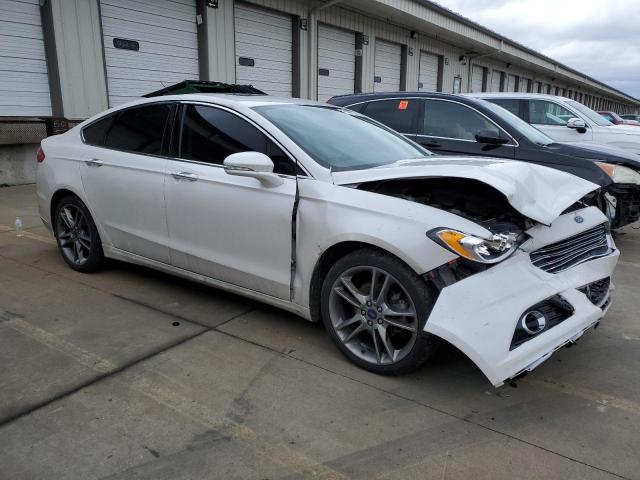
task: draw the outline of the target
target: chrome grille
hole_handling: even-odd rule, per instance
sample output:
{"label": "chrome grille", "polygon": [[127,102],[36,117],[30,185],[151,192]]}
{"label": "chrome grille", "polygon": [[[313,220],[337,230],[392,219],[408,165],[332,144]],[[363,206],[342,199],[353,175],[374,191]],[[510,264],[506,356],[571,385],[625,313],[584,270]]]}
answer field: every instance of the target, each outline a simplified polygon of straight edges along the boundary
{"label": "chrome grille", "polygon": [[577,235],[556,243],[546,246],[531,253],[530,256],[533,264],[537,267],[550,273],[558,273],[571,267],[584,262],[590,259],[608,254],[610,249],[607,237],[607,231],[606,226],[602,224]]}

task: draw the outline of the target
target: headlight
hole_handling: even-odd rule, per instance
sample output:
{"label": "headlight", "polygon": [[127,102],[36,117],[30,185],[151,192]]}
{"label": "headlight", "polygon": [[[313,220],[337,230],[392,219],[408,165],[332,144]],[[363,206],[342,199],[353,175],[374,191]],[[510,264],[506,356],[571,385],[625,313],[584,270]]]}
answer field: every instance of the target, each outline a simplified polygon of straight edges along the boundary
{"label": "headlight", "polygon": [[615,183],[623,183],[640,185],[640,173],[639,173],[628,167],[608,163],[600,162],[594,162],[612,178]]}
{"label": "headlight", "polygon": [[514,253],[517,248],[517,241],[518,235],[514,233],[497,234],[493,234],[490,240],[487,240],[450,229],[436,229],[428,232],[429,237],[441,245],[464,258],[473,261],[488,264],[496,263],[504,260]]}

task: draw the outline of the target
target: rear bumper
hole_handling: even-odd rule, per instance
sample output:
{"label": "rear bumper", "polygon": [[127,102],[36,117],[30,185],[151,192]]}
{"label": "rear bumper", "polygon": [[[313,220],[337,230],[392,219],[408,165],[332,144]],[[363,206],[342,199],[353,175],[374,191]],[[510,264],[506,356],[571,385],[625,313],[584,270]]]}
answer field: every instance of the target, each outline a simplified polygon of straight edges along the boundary
{"label": "rear bumper", "polygon": [[[605,299],[594,304],[580,289],[587,285],[612,276],[620,254],[610,239],[611,250],[607,255],[595,258],[558,273],[548,273],[532,264],[528,252],[521,250],[503,263],[443,288],[425,326],[424,330],[448,341],[465,353],[482,371],[494,386],[500,386],[506,381],[536,367],[550,356],[556,349],[574,341],[603,317],[610,304],[609,291]],[[515,331],[524,313],[536,305],[558,294],[571,305],[572,311],[567,318],[515,347],[511,346]],[[593,214],[593,210],[580,212],[585,216],[585,223],[605,220],[600,212]],[[545,228],[550,236],[558,232],[555,227]],[[567,221],[559,221],[557,227]]]}

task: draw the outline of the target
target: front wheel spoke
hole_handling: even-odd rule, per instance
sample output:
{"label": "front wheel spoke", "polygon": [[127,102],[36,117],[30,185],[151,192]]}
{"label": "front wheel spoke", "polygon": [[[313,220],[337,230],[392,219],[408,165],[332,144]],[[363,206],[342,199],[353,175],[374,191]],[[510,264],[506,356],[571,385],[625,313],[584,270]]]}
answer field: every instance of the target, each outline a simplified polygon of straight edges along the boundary
{"label": "front wheel spoke", "polygon": [[385,318],[388,317],[414,317],[416,313],[412,310],[404,311],[395,310],[387,306],[387,307],[383,309],[383,314]]}
{"label": "front wheel spoke", "polygon": [[366,327],[362,324],[361,324],[357,327],[351,332],[347,336],[343,341],[345,344],[349,342],[359,335],[361,333],[366,330]]}
{"label": "front wheel spoke", "polygon": [[68,208],[67,209],[66,207],[62,209],[60,216],[63,222],[67,228],[72,229],[73,229],[74,225],[73,217],[71,213]]}
{"label": "front wheel spoke", "polygon": [[370,292],[369,297],[372,299],[376,298],[375,297],[375,290],[377,286],[376,282],[378,274],[377,275],[377,270],[374,268],[371,269],[372,273],[372,276],[370,288]]}
{"label": "front wheel spoke", "polygon": [[377,329],[375,329],[371,331],[375,351],[377,363],[382,363],[382,349],[380,344],[381,342],[381,338]]}
{"label": "front wheel spoke", "polygon": [[406,330],[412,332],[416,332],[417,328],[413,325],[396,321],[385,319],[386,325]]}
{"label": "front wheel spoke", "polygon": [[71,237],[64,237],[60,236],[59,239],[60,245],[61,247],[65,247],[69,245],[73,242],[70,238]]}
{"label": "front wheel spoke", "polygon": [[353,283],[351,279],[343,276],[340,278],[341,282],[347,290],[360,305],[364,304],[367,301],[366,296],[361,293]]}
{"label": "front wheel spoke", "polygon": [[352,317],[348,319],[342,320],[335,328],[339,330],[346,328],[355,324],[355,323],[362,322],[362,317],[358,314],[357,314]]}
{"label": "front wheel spoke", "polygon": [[381,324],[378,328],[378,332],[386,352],[392,362],[395,360],[395,350],[388,336],[386,327]]}
{"label": "front wheel spoke", "polygon": [[389,275],[385,275],[380,291],[377,298],[376,303],[379,305],[383,304],[387,295],[391,282]]}
{"label": "front wheel spoke", "polygon": [[337,294],[343,299],[356,308],[359,309],[361,308],[361,304],[354,300],[353,297],[342,288],[338,287],[337,287],[335,288],[334,289],[335,293]]}
{"label": "front wheel spoke", "polygon": [[58,236],[59,239],[62,240],[66,240],[70,239],[71,235],[71,232],[67,232],[60,232]]}
{"label": "front wheel spoke", "polygon": [[78,263],[80,263],[81,257],[81,253],[80,249],[81,249],[80,243],[76,240],[75,242],[74,240],[74,251],[75,261]]}
{"label": "front wheel spoke", "polygon": [[88,252],[90,249],[90,243],[86,240],[82,238],[79,237],[78,239],[78,243]]}

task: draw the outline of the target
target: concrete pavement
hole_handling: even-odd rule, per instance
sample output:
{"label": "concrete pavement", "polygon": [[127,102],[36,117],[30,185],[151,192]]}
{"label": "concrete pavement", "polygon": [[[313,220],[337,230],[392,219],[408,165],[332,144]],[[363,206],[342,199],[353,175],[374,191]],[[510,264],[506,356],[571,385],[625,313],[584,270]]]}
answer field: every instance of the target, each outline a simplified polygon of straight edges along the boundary
{"label": "concrete pavement", "polygon": [[[380,377],[354,367],[339,354],[321,328],[279,310],[143,268],[115,262],[99,274],[81,275],[67,268],[37,216],[33,186],[0,188],[0,479],[264,479],[268,478],[387,479],[640,478],[640,325],[637,318],[640,271],[640,233],[630,229],[616,240],[623,256],[616,275],[616,299],[601,328],[587,334],[574,348],[561,350],[515,387],[493,388],[471,362],[453,348],[445,348],[422,370],[404,377]],[[18,238],[12,228],[16,216],[21,216],[27,230]]]}

